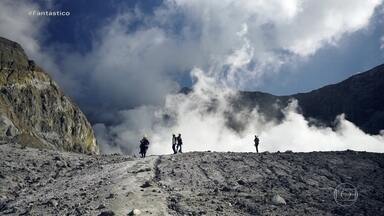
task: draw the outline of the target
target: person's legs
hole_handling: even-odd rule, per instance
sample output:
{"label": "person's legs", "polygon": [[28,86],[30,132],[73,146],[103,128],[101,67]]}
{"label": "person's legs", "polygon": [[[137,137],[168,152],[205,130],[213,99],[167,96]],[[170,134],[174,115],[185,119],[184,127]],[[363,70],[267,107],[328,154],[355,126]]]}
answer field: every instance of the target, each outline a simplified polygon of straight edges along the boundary
{"label": "person's legs", "polygon": [[179,150],[180,153],[182,153],[182,145],[180,145]]}
{"label": "person's legs", "polygon": [[256,149],[257,153],[259,153],[258,149],[258,145],[256,145]]}

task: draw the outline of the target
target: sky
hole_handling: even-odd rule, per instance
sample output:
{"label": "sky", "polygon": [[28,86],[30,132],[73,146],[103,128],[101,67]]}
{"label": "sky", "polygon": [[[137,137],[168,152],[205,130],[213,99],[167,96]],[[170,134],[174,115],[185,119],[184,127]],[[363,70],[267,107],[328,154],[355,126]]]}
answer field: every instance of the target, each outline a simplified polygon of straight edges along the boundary
{"label": "sky", "polygon": [[[308,91],[343,80],[352,75],[384,63],[384,30],[383,26],[384,8],[382,0],[286,0],[251,1],[245,0],[158,0],[144,1],[136,0],[95,0],[91,2],[83,0],[34,0],[30,1],[14,0],[1,0],[0,5],[0,36],[13,40],[21,44],[29,56],[51,74],[68,95],[76,101],[94,125],[100,142],[109,143],[129,152],[132,144],[138,138],[132,133],[158,133],[166,128],[176,131],[188,128],[181,117],[172,127],[157,119],[158,112],[171,111],[175,113],[191,111],[178,105],[166,107],[182,86],[194,87],[205,86],[208,92],[212,90],[230,93],[222,89],[257,91],[263,91],[278,95],[286,95]],[[39,11],[57,11],[68,12],[68,16],[38,16]],[[190,107],[190,100],[201,101],[204,95],[186,98],[184,105]],[[256,124],[248,129],[267,131],[259,126],[261,117],[254,117]],[[214,116],[212,121],[222,125],[223,116]],[[230,139],[235,143],[244,138],[233,135]],[[213,80],[209,86],[203,85],[201,80]],[[296,124],[301,123],[300,116],[296,116]],[[341,125],[350,125],[341,118]],[[220,136],[223,132],[217,131],[215,135]],[[161,134],[161,142],[167,138]],[[270,127],[270,133],[277,130]]]}
{"label": "sky", "polygon": [[[285,63],[277,69],[279,73],[271,73],[259,78],[263,81],[244,86],[235,86],[239,88],[252,91],[256,90],[263,91],[279,95],[285,95],[312,90],[328,84],[338,82],[356,73],[364,71],[383,63],[384,55],[381,46],[381,38],[384,34],[383,21],[383,8],[380,1],[366,1],[377,7],[366,9],[370,10],[363,26],[349,30],[345,23],[340,23],[340,28],[347,28],[321,40],[325,40],[319,48],[308,56]],[[41,0],[29,1],[11,1],[7,0],[1,3],[5,5],[20,4],[35,6],[41,10],[58,10],[69,11],[72,15],[63,17],[26,17],[29,21],[34,20],[41,25],[34,36],[35,41],[44,49],[58,48],[85,55],[95,49],[96,43],[101,40],[100,29],[104,28],[121,14],[134,13],[141,13],[136,17],[131,20],[127,21],[125,30],[133,32],[138,30],[146,23],[145,19],[155,16],[156,11],[170,1],[155,0],[147,1],[132,0],[128,1],[116,0],[94,0],[91,5],[86,0],[72,1],[68,0],[54,1]],[[186,18],[189,15],[179,11],[171,15],[172,23],[165,27],[167,31],[176,31],[176,36],[181,33],[184,23],[196,21]],[[186,68],[185,71],[180,71],[172,78],[182,86],[191,86],[191,81],[188,71],[192,68]],[[271,15],[275,12],[270,8],[263,8],[262,3],[255,3],[254,9],[247,18],[252,23],[252,16],[257,16],[258,7],[269,11],[265,11]],[[179,7],[202,7],[201,11],[208,5],[202,1],[191,1],[196,3],[188,4],[180,0]],[[328,4],[337,7],[333,13],[338,14],[337,9],[343,9],[341,0],[334,3],[326,1],[321,6],[314,5],[320,11],[323,6],[325,11]],[[305,31],[306,26],[309,31],[317,31],[298,22],[295,31]],[[289,5],[284,8],[277,8],[279,3],[272,1],[271,6],[281,10],[289,11]],[[342,19],[352,19],[354,14],[344,13]],[[293,0],[285,4],[298,5],[304,1]],[[337,19],[337,15],[329,15],[330,22]],[[9,16],[25,16],[25,14],[13,13]],[[215,7],[214,3],[209,3],[208,10],[214,11],[210,7]],[[70,73],[65,71],[62,65],[60,73]],[[362,1],[354,1],[358,6]],[[191,28],[197,23],[189,23]],[[198,26],[193,33],[198,34]],[[260,43],[269,43],[265,39]],[[9,23],[3,22],[4,28]],[[160,25],[160,22],[149,25]],[[268,21],[262,24],[268,26]],[[351,11],[357,9],[351,7]],[[275,11],[279,14],[283,11]],[[222,19],[217,15],[216,19]],[[61,59],[53,59],[57,62]],[[260,39],[257,35],[255,40]],[[230,4],[230,0],[225,3]]]}
{"label": "sky", "polygon": [[[383,63],[384,55],[381,45],[381,38],[384,34],[382,10],[382,7],[378,7],[377,11],[373,14],[366,26],[350,34],[346,33],[336,44],[326,44],[315,53],[308,58],[299,60],[293,64],[288,64],[278,69],[282,72],[277,75],[265,77],[263,81],[257,85],[243,86],[239,88],[251,91],[263,91],[279,95],[285,95],[309,91],[323,86],[329,84],[339,82],[356,73],[364,71]],[[52,20],[47,26],[49,36],[46,41],[47,45],[60,43],[80,52],[85,53],[91,49],[92,38],[96,29],[105,24],[106,20],[111,19],[118,13],[124,13],[124,10],[131,10],[138,7],[144,13],[152,15],[153,11],[161,6],[162,1],[158,0],[148,1],[110,1],[110,4],[103,1],[94,1],[91,5],[84,1],[71,1],[66,0],[55,3],[57,8],[64,8],[72,12],[72,15],[67,18],[61,18]],[[173,78],[182,86],[190,86],[191,82],[189,74],[185,73]],[[138,20],[136,25],[140,26],[142,20]],[[182,17],[180,21],[178,25],[182,25]],[[176,25],[174,29],[181,28]]]}

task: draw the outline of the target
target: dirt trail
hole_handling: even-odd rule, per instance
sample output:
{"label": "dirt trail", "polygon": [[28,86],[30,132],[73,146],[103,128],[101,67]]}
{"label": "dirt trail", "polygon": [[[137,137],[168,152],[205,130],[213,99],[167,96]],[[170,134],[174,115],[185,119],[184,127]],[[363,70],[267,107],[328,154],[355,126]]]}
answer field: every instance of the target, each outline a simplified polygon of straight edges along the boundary
{"label": "dirt trail", "polygon": [[114,171],[112,175],[114,182],[111,186],[111,191],[119,197],[113,200],[109,205],[110,209],[113,209],[117,215],[126,215],[133,207],[140,210],[145,215],[167,215],[166,195],[164,193],[156,184],[153,180],[155,176],[155,171],[156,169],[155,164],[159,157],[160,156],[151,156],[144,159],[126,162],[119,168]]}
{"label": "dirt trail", "polygon": [[126,215],[134,209],[140,210],[142,215],[167,215],[166,196],[153,180],[156,170],[155,165],[159,157],[152,156],[142,159],[116,155],[100,156],[90,156],[79,154],[58,152],[28,148],[22,150],[19,145],[9,144],[0,146],[0,202],[0,215],[97,215],[113,211],[115,215]]}

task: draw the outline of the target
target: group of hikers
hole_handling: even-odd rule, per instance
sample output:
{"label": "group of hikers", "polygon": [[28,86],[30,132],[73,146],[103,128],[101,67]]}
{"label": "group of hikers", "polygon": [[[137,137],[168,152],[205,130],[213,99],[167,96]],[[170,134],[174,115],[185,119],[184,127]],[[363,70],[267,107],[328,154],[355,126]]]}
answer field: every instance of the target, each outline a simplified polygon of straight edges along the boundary
{"label": "group of hikers", "polygon": [[[175,134],[173,134],[172,137],[172,149],[174,153],[174,154],[181,153],[182,153],[182,146],[183,142],[182,141],[181,134],[178,134],[177,138]],[[150,143],[146,136],[144,136],[140,141],[140,152],[139,152],[141,157],[144,158],[148,149]]]}
{"label": "group of hikers", "polygon": [[172,147],[174,154],[177,154],[177,152],[182,153],[182,143],[183,143],[182,141],[181,134],[178,134],[177,138],[175,134],[173,134],[172,139]]}
{"label": "group of hikers", "polygon": [[[177,138],[176,136],[174,133],[172,136],[172,149],[174,153],[174,154],[181,153],[182,153],[182,146],[183,142],[180,134],[178,134]],[[143,159],[145,157],[150,143],[148,139],[147,139],[145,135],[140,141],[140,155]],[[256,147],[256,152],[259,153],[258,148],[259,143],[259,139],[257,135],[255,135],[254,141],[255,149]]]}

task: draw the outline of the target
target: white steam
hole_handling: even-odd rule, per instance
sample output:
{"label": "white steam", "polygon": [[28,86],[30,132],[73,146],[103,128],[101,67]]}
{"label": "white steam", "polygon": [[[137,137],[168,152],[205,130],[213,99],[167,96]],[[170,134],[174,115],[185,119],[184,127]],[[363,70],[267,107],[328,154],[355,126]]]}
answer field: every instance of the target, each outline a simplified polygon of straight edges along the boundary
{"label": "white steam", "polygon": [[[236,96],[236,92],[224,86],[218,86],[214,79],[207,77],[200,69],[194,69],[191,74],[198,80],[194,86],[194,91],[186,95],[182,94],[168,95],[164,107],[149,107],[145,106],[135,109],[121,112],[122,123],[108,128],[101,124],[95,126],[103,152],[108,153],[116,152],[125,153],[137,153],[138,143],[141,136],[147,135],[151,143],[149,150],[150,154],[168,154],[172,152],[171,145],[171,135],[181,133],[184,141],[183,151],[226,151],[245,152],[256,151],[253,144],[254,134],[259,135],[261,142],[258,150],[265,151],[283,151],[290,150],[299,152],[320,151],[335,151],[351,149],[361,151],[384,152],[384,135],[370,135],[366,134],[353,124],[347,120],[341,115],[336,118],[337,126],[334,130],[328,127],[322,127],[310,126],[309,122],[297,111],[297,101],[293,101],[284,110],[285,119],[281,122],[266,121],[264,117],[256,107],[251,111],[235,111],[229,99]],[[226,113],[232,113],[237,121],[242,122],[243,130],[236,131],[228,127]],[[102,143],[108,139],[109,143]],[[110,142],[114,143],[113,149]]]}

